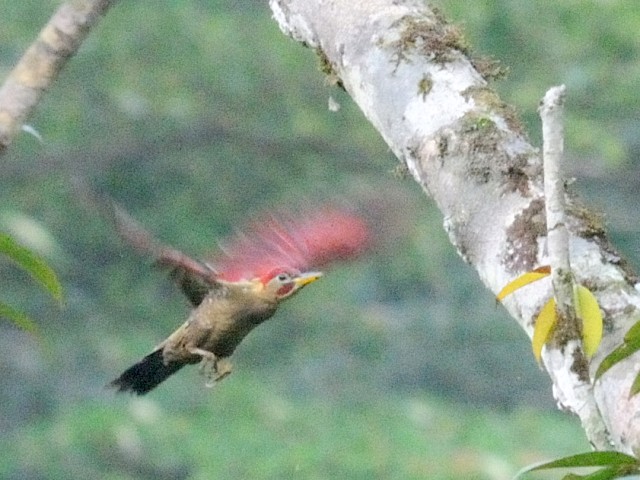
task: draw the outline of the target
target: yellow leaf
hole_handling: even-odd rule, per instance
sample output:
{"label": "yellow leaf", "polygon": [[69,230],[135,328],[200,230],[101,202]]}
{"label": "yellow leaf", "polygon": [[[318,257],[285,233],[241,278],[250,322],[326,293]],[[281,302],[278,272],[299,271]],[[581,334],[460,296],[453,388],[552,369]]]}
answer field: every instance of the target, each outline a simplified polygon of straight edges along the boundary
{"label": "yellow leaf", "polygon": [[522,275],[507,284],[497,295],[497,300],[501,302],[504,298],[518,289],[547,276],[550,274],[551,270],[549,266],[543,266]]}
{"label": "yellow leaf", "polygon": [[597,350],[602,338],[603,328],[603,320],[601,312],[595,296],[585,287],[581,285],[574,285],[574,300],[577,316],[582,320],[583,328],[583,348],[587,357],[592,357]]}
{"label": "yellow leaf", "polygon": [[537,361],[540,362],[541,358],[542,347],[549,339],[557,321],[555,298],[551,298],[542,308],[535,322],[532,343],[532,347],[534,355]]}

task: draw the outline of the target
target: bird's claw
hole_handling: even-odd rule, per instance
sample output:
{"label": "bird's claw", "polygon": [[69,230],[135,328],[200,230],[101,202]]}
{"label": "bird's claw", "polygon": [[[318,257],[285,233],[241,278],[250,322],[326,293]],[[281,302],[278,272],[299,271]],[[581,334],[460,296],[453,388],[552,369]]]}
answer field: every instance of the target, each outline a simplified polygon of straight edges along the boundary
{"label": "bird's claw", "polygon": [[220,381],[232,373],[232,365],[230,361],[226,358],[218,358],[215,365],[215,368],[217,375],[213,381]]}
{"label": "bird's claw", "polygon": [[219,358],[210,352],[207,351],[208,355],[202,355],[202,360],[200,364],[201,373],[205,376],[206,380],[205,385],[210,388],[230,374],[232,371],[232,363],[226,358]]}

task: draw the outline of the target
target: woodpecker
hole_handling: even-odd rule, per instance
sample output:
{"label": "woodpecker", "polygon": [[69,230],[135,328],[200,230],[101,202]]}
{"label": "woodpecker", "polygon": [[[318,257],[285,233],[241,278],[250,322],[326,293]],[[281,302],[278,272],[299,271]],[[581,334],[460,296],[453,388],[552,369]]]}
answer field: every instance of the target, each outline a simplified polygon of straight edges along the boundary
{"label": "woodpecker", "polygon": [[148,393],[173,374],[186,365],[199,363],[210,384],[220,381],[232,372],[232,367],[229,358],[248,333],[275,314],[279,304],[323,276],[318,269],[336,261],[349,260],[359,255],[369,246],[371,234],[368,226],[362,218],[350,212],[329,207],[296,217],[271,215],[253,223],[243,232],[237,234],[229,241],[221,245],[221,253],[212,263],[197,261],[177,250],[159,243],[142,227],[122,210],[115,207],[115,223],[120,236],[139,252],[150,253],[158,265],[169,269],[171,275],[193,307],[186,321],[148,355],[125,371],[109,384],[120,392],[129,392],[139,395]]}

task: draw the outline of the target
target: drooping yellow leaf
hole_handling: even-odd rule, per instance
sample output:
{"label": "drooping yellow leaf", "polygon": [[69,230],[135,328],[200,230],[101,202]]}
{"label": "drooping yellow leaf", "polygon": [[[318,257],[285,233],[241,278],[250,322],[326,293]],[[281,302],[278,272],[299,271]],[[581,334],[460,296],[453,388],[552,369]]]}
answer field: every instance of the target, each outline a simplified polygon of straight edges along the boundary
{"label": "drooping yellow leaf", "polygon": [[542,347],[549,339],[557,320],[555,299],[551,298],[542,308],[535,322],[532,343],[532,348],[536,361],[540,362],[541,358]]}
{"label": "drooping yellow leaf", "polygon": [[577,284],[574,287],[574,302],[577,316],[582,320],[583,329],[583,348],[587,357],[592,357],[597,350],[602,338],[603,328],[603,320],[601,312],[595,296],[584,286]]}
{"label": "drooping yellow leaf", "polygon": [[497,294],[497,301],[502,301],[507,296],[517,290],[531,283],[547,276],[550,274],[551,270],[550,266],[542,266],[518,277],[509,283]]}

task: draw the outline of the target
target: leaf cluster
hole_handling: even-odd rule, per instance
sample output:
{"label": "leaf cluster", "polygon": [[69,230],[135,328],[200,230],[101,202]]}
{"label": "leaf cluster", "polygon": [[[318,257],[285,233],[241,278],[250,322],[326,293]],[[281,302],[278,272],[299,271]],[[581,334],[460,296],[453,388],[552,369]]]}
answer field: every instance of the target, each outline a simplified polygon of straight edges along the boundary
{"label": "leaf cluster", "polygon": [[[518,478],[527,473],[535,471],[563,468],[594,467],[604,467],[585,475],[571,473],[564,476],[563,480],[609,480],[640,473],[640,461],[634,457],[615,451],[596,451],[565,457],[549,462],[544,462],[526,467],[515,477]],[[597,301],[592,293],[582,285],[574,285],[574,303],[577,315],[582,321],[583,348],[587,358],[592,357],[599,345],[602,334],[602,316]],[[542,308],[535,322],[532,343],[533,353],[539,363],[543,346],[550,340],[559,321],[553,296]],[[640,322],[637,322],[625,335],[623,344],[610,353],[600,364],[595,375],[594,382],[612,367],[640,349]],[[550,275],[551,267],[543,266],[520,276],[505,286],[497,295],[498,301],[502,301],[506,296],[527,285]],[[638,374],[632,385],[629,395],[636,395],[640,389],[640,374]]]}

